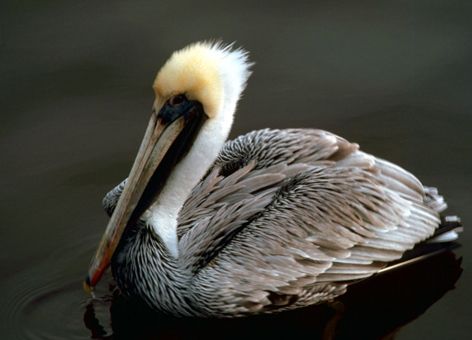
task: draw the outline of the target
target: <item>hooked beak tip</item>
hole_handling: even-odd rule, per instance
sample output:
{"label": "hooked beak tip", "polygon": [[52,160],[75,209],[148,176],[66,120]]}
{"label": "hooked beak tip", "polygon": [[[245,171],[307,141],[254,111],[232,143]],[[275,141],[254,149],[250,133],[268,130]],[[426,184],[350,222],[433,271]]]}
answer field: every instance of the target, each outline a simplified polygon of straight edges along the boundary
{"label": "hooked beak tip", "polygon": [[86,293],[91,294],[93,293],[93,287],[91,285],[90,278],[88,274],[87,276],[83,282],[83,288]]}

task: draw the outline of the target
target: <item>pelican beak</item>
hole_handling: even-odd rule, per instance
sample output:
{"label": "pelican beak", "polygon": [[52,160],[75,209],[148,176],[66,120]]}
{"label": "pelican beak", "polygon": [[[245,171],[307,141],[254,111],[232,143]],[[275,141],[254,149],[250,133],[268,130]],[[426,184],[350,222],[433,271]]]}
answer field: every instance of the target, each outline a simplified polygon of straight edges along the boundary
{"label": "pelican beak", "polygon": [[84,283],[85,290],[89,292],[98,282],[109,265],[123,233],[127,225],[135,223],[157,197],[172,169],[190,147],[206,116],[200,102],[188,100],[185,96],[180,95],[168,101],[157,114],[153,112],[126,184],[107,226],[94,257],[91,262],[88,273]]}

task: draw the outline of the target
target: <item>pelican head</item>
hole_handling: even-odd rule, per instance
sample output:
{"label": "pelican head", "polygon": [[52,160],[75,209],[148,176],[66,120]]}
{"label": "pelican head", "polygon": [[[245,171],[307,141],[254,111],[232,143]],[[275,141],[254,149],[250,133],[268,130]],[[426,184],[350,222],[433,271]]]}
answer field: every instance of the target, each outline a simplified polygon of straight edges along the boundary
{"label": "pelican head", "polygon": [[178,256],[177,238],[175,230],[178,212],[191,191],[212,164],[228,135],[231,127],[237,102],[245,86],[250,74],[246,51],[219,44],[202,42],[193,44],[179,51],[174,52],[158,73],[153,84],[155,96],[151,117],[142,142],[122,194],[113,213],[94,257],[91,263],[85,285],[89,289],[97,284],[109,264],[126,227],[140,219],[144,219],[155,231],[163,241],[171,255]]}

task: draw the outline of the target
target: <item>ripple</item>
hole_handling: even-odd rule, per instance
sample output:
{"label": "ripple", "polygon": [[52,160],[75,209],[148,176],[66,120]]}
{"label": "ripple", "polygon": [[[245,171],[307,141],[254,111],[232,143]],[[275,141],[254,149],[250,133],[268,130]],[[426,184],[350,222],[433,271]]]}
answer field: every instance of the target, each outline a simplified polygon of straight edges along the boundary
{"label": "ripple", "polygon": [[[84,326],[83,317],[89,299],[82,289],[82,282],[90,257],[96,244],[89,239],[80,239],[62,248],[57,248],[54,252],[26,270],[10,278],[7,282],[3,284],[2,291],[7,292],[7,296],[1,298],[2,302],[0,308],[4,317],[0,322],[4,324],[2,333],[9,335],[8,338],[21,339],[90,339],[90,334]],[[100,318],[109,318],[106,304],[103,304],[99,314]],[[109,330],[104,330],[104,335],[108,334]],[[109,326],[108,321],[101,323]]]}
{"label": "ripple", "polygon": [[[324,332],[327,312],[322,305],[303,310],[260,318],[236,321],[201,320],[173,321],[166,318],[157,319],[153,313],[149,318],[140,310],[131,308],[129,304],[113,301],[114,307],[110,313],[111,304],[110,287],[102,283],[96,293],[99,298],[90,298],[82,291],[82,280],[96,243],[88,239],[78,239],[61,248],[57,248],[52,254],[33,263],[28,270],[22,271],[2,284],[1,291],[9,294],[0,298],[0,311],[4,317],[0,319],[3,339],[86,339],[95,338],[106,339],[124,334],[137,339],[136,334],[144,334],[148,338],[158,338],[172,334],[179,338],[183,334],[193,339],[199,331],[202,338],[208,338],[208,330],[212,329],[214,335],[224,334],[227,329],[238,330],[242,335],[259,333],[267,335],[268,329],[272,330],[274,337],[286,331],[308,334]],[[358,336],[352,338],[366,338],[366,330],[374,330],[376,335],[385,334],[404,325],[420,315],[454,286],[461,273],[460,262],[452,252],[448,251],[409,266],[388,272],[352,286],[340,300],[344,306],[342,321],[338,322],[336,332]],[[104,278],[104,282],[113,280],[109,275]],[[113,317],[115,328],[110,326]],[[314,323],[316,319],[319,323],[316,329]]]}

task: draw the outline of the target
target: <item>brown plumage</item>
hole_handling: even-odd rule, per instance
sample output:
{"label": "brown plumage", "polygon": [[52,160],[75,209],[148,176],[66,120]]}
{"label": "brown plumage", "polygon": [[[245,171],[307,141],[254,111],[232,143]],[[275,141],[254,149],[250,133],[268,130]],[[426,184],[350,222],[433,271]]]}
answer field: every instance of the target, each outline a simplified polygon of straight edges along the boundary
{"label": "brown plumage", "polygon": [[412,174],[393,164],[360,151],[357,145],[326,131],[311,129],[261,130],[251,132],[225,143],[231,126],[236,105],[250,72],[246,52],[219,45],[200,43],[175,53],[160,71],[155,81],[156,99],[148,128],[128,179],[105,196],[104,206],[112,216],[92,263],[85,283],[87,288],[95,286],[111,260],[113,274],[122,292],[129,297],[140,300],[156,310],[179,316],[201,316],[230,317],[282,311],[330,300],[345,292],[349,284],[373,275],[434,234],[440,223],[439,213],[447,206],[433,188],[425,188]]}
{"label": "brown plumage", "polygon": [[[210,316],[231,316],[287,310],[328,300],[344,293],[349,283],[372,275],[392,261],[400,258],[404,252],[432,235],[439,224],[438,212],[445,208],[441,196],[435,195],[426,202],[425,189],[414,176],[397,166],[358,150],[358,146],[326,131],[308,129],[266,130],[252,132],[226,143],[208,175],[195,187],[180,213],[177,231],[179,239],[179,270],[190,277],[185,293],[191,301],[191,314]],[[107,208],[116,202],[120,186],[103,201]],[[176,284],[163,276],[151,285]],[[136,269],[145,273],[151,269],[136,265]],[[162,309],[157,301],[155,308]],[[123,269],[114,269],[122,274]]]}

